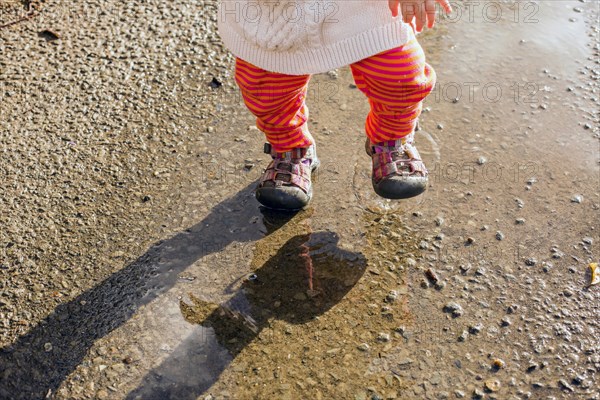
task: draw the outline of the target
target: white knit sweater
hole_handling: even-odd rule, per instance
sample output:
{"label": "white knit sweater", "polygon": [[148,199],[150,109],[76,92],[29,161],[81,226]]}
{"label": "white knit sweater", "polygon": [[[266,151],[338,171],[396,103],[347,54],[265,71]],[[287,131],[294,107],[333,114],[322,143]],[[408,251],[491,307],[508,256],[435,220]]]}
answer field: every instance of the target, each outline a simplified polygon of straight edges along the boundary
{"label": "white knit sweater", "polygon": [[402,17],[392,17],[387,0],[221,0],[219,5],[218,24],[222,40],[234,55],[268,71],[294,75],[320,73],[352,63],[386,50],[405,44],[413,35],[412,29],[402,21]]}

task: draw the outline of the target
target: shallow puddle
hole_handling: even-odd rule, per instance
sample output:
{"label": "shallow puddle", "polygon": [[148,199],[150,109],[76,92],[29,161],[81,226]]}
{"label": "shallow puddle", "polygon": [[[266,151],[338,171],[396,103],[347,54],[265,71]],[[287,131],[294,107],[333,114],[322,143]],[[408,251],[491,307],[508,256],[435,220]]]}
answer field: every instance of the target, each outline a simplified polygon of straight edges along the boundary
{"label": "shallow puddle", "polygon": [[[400,203],[377,198],[370,185],[370,159],[364,152],[363,122],[369,105],[352,83],[348,68],[313,77],[308,98],[311,133],[316,137],[322,166],[315,179],[315,197],[309,209],[291,215],[261,209],[253,196],[254,185],[268,159],[259,152],[263,140],[238,96],[230,76],[219,77],[224,83],[206,94],[185,65],[173,77],[172,104],[182,115],[156,120],[156,141],[165,140],[164,150],[177,160],[177,168],[150,166],[163,191],[142,201],[167,205],[154,235],[163,238],[117,271],[56,308],[54,313],[2,350],[1,396],[20,386],[24,397],[163,399],[320,399],[575,398],[596,399],[600,358],[597,348],[599,302],[596,288],[586,288],[586,265],[598,259],[598,144],[597,111],[598,45],[583,38],[597,33],[597,8],[578,1],[456,3],[455,13],[420,39],[438,76],[438,86],[426,102],[415,141],[432,175],[426,194]],[[198,134],[184,145],[169,137],[179,126]],[[142,243],[137,230],[125,238],[110,237],[106,240]]]}

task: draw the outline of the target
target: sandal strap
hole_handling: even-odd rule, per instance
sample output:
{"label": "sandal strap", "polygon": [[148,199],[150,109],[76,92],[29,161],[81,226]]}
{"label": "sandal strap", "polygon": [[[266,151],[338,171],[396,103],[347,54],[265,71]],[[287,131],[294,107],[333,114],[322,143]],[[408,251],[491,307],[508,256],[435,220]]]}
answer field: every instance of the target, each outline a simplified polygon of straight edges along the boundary
{"label": "sandal strap", "polygon": [[263,150],[265,154],[270,154],[274,159],[278,159],[295,160],[304,158],[309,148],[295,148],[287,152],[279,153],[275,151],[270,143],[265,143]]}
{"label": "sandal strap", "polygon": [[276,187],[287,186],[293,185],[298,187],[306,193],[310,192],[311,182],[311,170],[309,166],[301,162],[297,163],[286,160],[288,159],[275,158],[267,168],[264,173],[261,179],[261,184],[267,181],[273,181]]}
{"label": "sandal strap", "polygon": [[383,143],[372,146],[373,177],[377,182],[391,175],[412,175],[419,174],[426,177],[428,172],[417,150],[411,143],[406,141],[402,143],[398,140]]}

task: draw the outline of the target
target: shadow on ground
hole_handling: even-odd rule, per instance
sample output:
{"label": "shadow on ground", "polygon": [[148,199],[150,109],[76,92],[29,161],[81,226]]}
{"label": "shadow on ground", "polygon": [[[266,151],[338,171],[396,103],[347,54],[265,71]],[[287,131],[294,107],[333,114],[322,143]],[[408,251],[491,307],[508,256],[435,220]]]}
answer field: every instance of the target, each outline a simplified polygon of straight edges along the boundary
{"label": "shadow on ground", "polygon": [[252,274],[230,300],[218,307],[192,296],[193,305],[182,303],[182,310],[188,321],[200,324],[171,354],[163,363],[148,374],[137,389],[130,393],[127,399],[161,400],[168,399],[188,400],[196,399],[212,385],[234,357],[259,335],[272,319],[280,319],[293,324],[302,324],[325,312],[340,301],[362,276],[366,267],[366,261],[362,254],[349,252],[338,248],[338,235],[331,232],[316,232],[292,237],[261,267]]}
{"label": "shadow on ground", "polygon": [[[261,212],[252,192],[253,183],[234,196],[217,205],[206,218],[191,228],[153,246],[135,261],[69,302],[58,306],[53,313],[43,320],[28,333],[20,337],[12,344],[0,350],[0,399],[40,399],[54,393],[69,374],[79,365],[94,343],[128,321],[141,306],[149,303],[174,286],[180,273],[202,257],[220,251],[233,242],[252,242],[264,237],[265,233],[260,230],[260,223],[248,229],[248,221],[261,218]],[[263,220],[268,229],[268,233],[274,231],[287,222],[292,216],[264,214]]]}

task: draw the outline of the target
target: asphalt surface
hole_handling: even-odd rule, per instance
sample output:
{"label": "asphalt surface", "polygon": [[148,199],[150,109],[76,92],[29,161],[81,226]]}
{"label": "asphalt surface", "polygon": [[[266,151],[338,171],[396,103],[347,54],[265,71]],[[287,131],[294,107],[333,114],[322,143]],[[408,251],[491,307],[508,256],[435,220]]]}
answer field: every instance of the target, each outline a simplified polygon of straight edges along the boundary
{"label": "asphalt surface", "polygon": [[299,399],[441,399],[445,398],[534,399],[598,399],[600,287],[589,285],[589,263],[598,262],[599,155],[598,100],[599,54],[598,1],[456,3],[455,13],[419,38],[438,76],[438,87],[426,101],[416,142],[432,174],[426,194],[410,201],[390,202],[377,198],[370,185],[370,161],[364,153],[362,128],[369,104],[354,87],[347,67],[314,77],[309,91],[310,125],[323,165],[316,180],[312,207],[295,215],[283,215],[259,208],[252,191],[268,159],[261,153],[263,138],[242,103],[232,78],[233,58],[223,47],[216,31],[215,1],[82,2],[68,5],[48,0],[26,4],[16,1],[0,2],[0,26],[29,17],[0,31],[0,398],[15,399]]}

